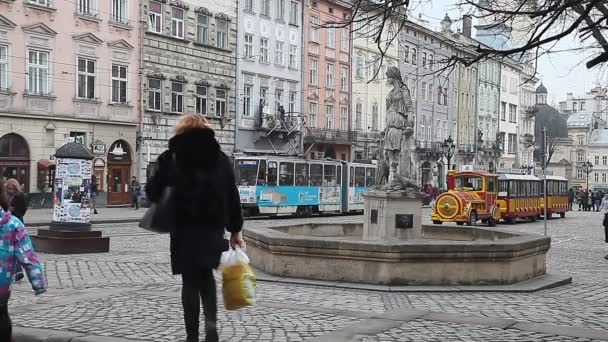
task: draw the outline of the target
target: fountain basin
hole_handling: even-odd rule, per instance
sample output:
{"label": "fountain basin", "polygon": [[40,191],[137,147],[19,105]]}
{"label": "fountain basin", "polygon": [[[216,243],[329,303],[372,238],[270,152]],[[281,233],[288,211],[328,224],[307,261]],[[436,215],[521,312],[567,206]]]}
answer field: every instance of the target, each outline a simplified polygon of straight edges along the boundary
{"label": "fountain basin", "polygon": [[272,275],[305,279],[386,285],[510,285],[546,274],[546,255],[552,241],[548,237],[481,227],[422,226],[422,238],[410,240],[362,241],[363,224],[300,224],[270,227],[247,228],[244,233],[247,244],[247,251],[253,265],[264,272]]}

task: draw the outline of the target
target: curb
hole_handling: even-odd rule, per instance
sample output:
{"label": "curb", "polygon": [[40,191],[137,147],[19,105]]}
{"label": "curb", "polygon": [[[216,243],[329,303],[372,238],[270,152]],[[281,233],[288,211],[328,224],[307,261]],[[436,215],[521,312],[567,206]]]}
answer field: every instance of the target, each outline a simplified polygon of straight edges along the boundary
{"label": "curb", "polygon": [[50,330],[46,329],[28,328],[15,326],[13,329],[13,335],[16,342],[150,342],[152,341],[137,340],[100,336],[66,331]]}
{"label": "curb", "polygon": [[[138,222],[142,219],[140,218],[126,218],[124,219],[109,219],[93,220],[92,219],[91,224],[102,224],[123,223],[129,223]],[[46,222],[42,222],[38,221],[40,222],[30,222],[26,223],[27,227],[47,227],[51,225],[50,221]]]}
{"label": "curb", "polygon": [[350,283],[292,278],[274,276],[266,274],[254,267],[257,281],[263,282],[328,287],[343,289],[350,289],[398,293],[402,292],[431,293],[469,293],[473,292],[477,293],[484,292],[521,293],[531,293],[567,285],[572,284],[572,277],[566,276],[549,274],[514,284],[508,285],[472,285],[466,286],[460,285],[430,286],[421,286],[417,285],[405,286],[398,286]]}

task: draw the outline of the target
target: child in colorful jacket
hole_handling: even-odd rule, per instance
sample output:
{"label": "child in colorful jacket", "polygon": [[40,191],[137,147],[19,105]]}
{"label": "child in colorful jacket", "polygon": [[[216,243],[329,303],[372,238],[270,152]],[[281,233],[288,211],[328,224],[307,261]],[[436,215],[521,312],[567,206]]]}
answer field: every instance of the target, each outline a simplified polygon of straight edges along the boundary
{"label": "child in colorful jacket", "polygon": [[11,288],[18,265],[24,269],[32,285],[32,287],[36,295],[43,294],[46,290],[46,281],[42,267],[36,255],[29,237],[21,221],[11,215],[3,184],[0,179],[0,293],[0,341],[12,341],[12,326],[8,311],[8,303],[11,291]]}

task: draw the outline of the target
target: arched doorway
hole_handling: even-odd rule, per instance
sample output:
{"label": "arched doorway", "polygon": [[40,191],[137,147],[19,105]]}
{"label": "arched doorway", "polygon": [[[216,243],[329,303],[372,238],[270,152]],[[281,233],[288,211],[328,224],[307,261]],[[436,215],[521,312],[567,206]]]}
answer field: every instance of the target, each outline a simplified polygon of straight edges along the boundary
{"label": "arched doorway", "polygon": [[24,192],[30,192],[30,153],[28,145],[25,139],[20,135],[13,133],[9,133],[0,138],[0,174],[6,178],[16,178],[24,187]]}
{"label": "arched doorway", "polygon": [[128,145],[128,143],[123,140],[118,140],[113,143],[108,150],[107,161],[107,166],[108,172],[107,176],[108,202],[109,205],[115,205],[128,204],[130,199],[129,196],[129,187],[132,158],[131,151]]}
{"label": "arched doorway", "polygon": [[432,182],[432,167],[430,162],[426,161],[422,164],[421,169],[421,184],[424,190],[427,184],[431,184]]}

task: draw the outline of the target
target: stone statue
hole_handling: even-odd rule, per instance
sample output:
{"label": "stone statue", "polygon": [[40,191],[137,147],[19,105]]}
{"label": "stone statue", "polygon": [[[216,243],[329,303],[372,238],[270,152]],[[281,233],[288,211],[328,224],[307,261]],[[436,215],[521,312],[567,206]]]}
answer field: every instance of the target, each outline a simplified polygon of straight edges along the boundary
{"label": "stone statue", "polygon": [[[389,167],[389,173],[388,182],[383,189],[400,190],[410,189],[419,190],[419,188],[411,178],[410,171],[412,161],[411,156],[411,138],[414,131],[414,124],[412,118],[414,114],[412,102],[409,89],[403,82],[398,68],[393,66],[388,69],[386,73],[388,86],[392,84],[393,88],[387,96],[386,101],[386,107],[387,111],[386,115],[385,128],[382,139],[382,145],[388,159]],[[406,165],[399,165],[400,158],[404,160]]]}

